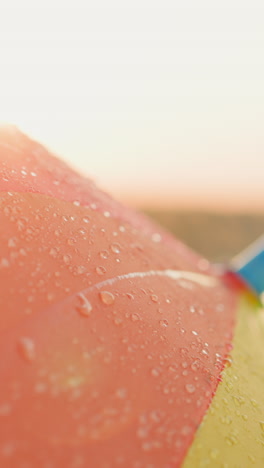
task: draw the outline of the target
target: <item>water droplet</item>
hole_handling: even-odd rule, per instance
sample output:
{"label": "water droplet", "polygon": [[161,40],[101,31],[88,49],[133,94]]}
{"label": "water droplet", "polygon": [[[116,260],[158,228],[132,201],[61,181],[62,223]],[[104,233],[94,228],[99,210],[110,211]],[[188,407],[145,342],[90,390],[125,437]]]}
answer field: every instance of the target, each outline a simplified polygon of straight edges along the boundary
{"label": "water droplet", "polygon": [[153,293],[150,297],[152,301],[152,302],[157,303],[158,301],[158,296],[154,294]]}
{"label": "water droplet", "polygon": [[190,309],[189,309],[191,313],[195,313],[196,311],[195,307],[194,306],[190,306]]}
{"label": "water droplet", "polygon": [[193,335],[198,336],[198,332],[197,332],[193,330],[192,333]]}
{"label": "water droplet", "polygon": [[250,402],[254,408],[255,408],[259,406],[257,401],[256,400],[252,398],[251,400],[250,398]]}
{"label": "water droplet", "polygon": [[87,216],[86,216],[82,218],[83,222],[85,223],[89,223],[90,222],[90,218]]}
{"label": "water droplet", "polygon": [[53,300],[55,296],[53,293],[48,293],[47,295],[47,299],[49,302]]}
{"label": "water droplet", "polygon": [[71,256],[67,254],[63,255],[63,260],[65,264],[69,264],[71,260]]}
{"label": "water droplet", "polygon": [[160,320],[159,323],[161,327],[166,328],[167,328],[169,324],[167,320],[163,319],[165,320]]}
{"label": "water droplet", "polygon": [[191,433],[192,429],[190,426],[183,426],[182,431],[181,429],[181,433],[185,436],[189,435]]}
{"label": "water droplet", "polygon": [[46,386],[48,385],[42,382],[38,382],[36,383],[34,388],[36,393],[44,393],[46,392],[48,387]]}
{"label": "water droplet", "polygon": [[229,446],[233,446],[237,444],[238,443],[238,439],[237,439],[236,435],[232,433],[225,437],[225,439],[226,441]]}
{"label": "water droplet", "polygon": [[16,247],[17,243],[17,238],[15,237],[11,238],[8,240],[8,247],[11,248],[12,248]]}
{"label": "water droplet", "polygon": [[134,300],[134,295],[130,293],[126,293],[127,298],[131,300]]}
{"label": "water droplet", "polygon": [[6,268],[10,266],[10,263],[8,259],[4,258],[2,258],[0,262],[0,267],[5,268]]}
{"label": "water droplet", "polygon": [[259,421],[260,427],[263,432],[264,432],[264,421]]}
{"label": "water droplet", "polygon": [[80,202],[77,200],[75,201],[73,201],[73,205],[78,206],[80,206]]}
{"label": "water droplet", "polygon": [[3,210],[5,215],[7,216],[10,215],[11,209],[9,206],[5,206]]}
{"label": "water droplet", "polygon": [[103,213],[106,218],[108,218],[112,215],[111,214],[109,211],[104,211],[104,213]]}
{"label": "water droplet", "polygon": [[110,305],[114,303],[115,299],[114,295],[110,292],[106,291],[102,291],[98,293],[102,302],[107,305]]}
{"label": "water droplet", "polygon": [[121,399],[122,399],[126,398],[127,394],[127,390],[124,388],[119,388],[116,392],[116,396]]}
{"label": "water droplet", "polygon": [[190,394],[194,393],[196,389],[196,387],[192,384],[186,384],[185,387],[186,391]]}
{"label": "water droplet", "polygon": [[54,258],[56,258],[58,254],[58,249],[53,247],[49,250],[49,255]]}
{"label": "water droplet", "polygon": [[30,362],[34,360],[36,356],[35,349],[35,345],[34,341],[30,338],[26,337],[21,337],[18,342],[18,349],[20,353],[24,359]]}
{"label": "water droplet", "polygon": [[193,371],[197,371],[198,370],[200,366],[200,362],[197,360],[196,360],[191,364],[191,368]]}
{"label": "water droplet", "polygon": [[158,368],[152,368],[151,371],[151,375],[154,377],[158,377],[160,374],[160,372]]}
{"label": "water droplet", "polygon": [[211,449],[210,451],[210,455],[211,459],[215,460],[216,459],[219,457],[219,450],[217,449]]}
{"label": "water droplet", "polygon": [[11,442],[7,443],[5,443],[1,448],[1,455],[5,457],[11,457],[15,451],[15,444]]}
{"label": "water droplet", "polygon": [[96,270],[95,268],[97,274],[100,275],[102,275],[106,273],[106,269],[102,266],[98,266],[97,268],[96,266]]}
{"label": "water droplet", "polygon": [[67,241],[68,245],[72,246],[76,243],[76,239],[74,238],[69,238]]}
{"label": "water droplet", "polygon": [[115,325],[119,326],[120,325],[123,323],[123,320],[119,317],[115,318],[114,321]]}
{"label": "water droplet", "polygon": [[137,430],[137,434],[138,438],[146,438],[148,435],[149,430],[147,426],[142,426]]}
{"label": "water droplet", "polygon": [[88,299],[87,298],[83,293],[78,293],[77,296],[80,302],[80,304],[76,306],[76,310],[78,311],[80,315],[87,317],[90,316],[92,310],[92,306]]}
{"label": "water droplet", "polygon": [[104,250],[99,253],[99,254],[102,259],[107,259],[109,256],[109,252],[106,250]]}
{"label": "water droplet", "polygon": [[184,347],[179,349],[181,355],[184,357],[188,355],[188,349]]}
{"label": "water droplet", "polygon": [[80,265],[76,267],[75,272],[76,275],[81,275],[85,273],[87,269],[86,268],[85,266],[81,265]]}
{"label": "water droplet", "polygon": [[141,320],[140,319],[140,318],[139,314],[135,313],[134,312],[131,316],[131,320],[134,322]]}
{"label": "water droplet", "polygon": [[245,403],[245,399],[241,396],[235,395],[232,396],[234,402],[237,407],[238,407],[244,404]]}
{"label": "water droplet", "polygon": [[231,366],[233,361],[231,357],[226,357],[223,359],[223,363],[224,363],[226,367],[230,367]]}
{"label": "water droplet", "polygon": [[116,243],[113,243],[110,247],[112,252],[117,254],[120,253],[121,249],[121,248],[120,244]]}

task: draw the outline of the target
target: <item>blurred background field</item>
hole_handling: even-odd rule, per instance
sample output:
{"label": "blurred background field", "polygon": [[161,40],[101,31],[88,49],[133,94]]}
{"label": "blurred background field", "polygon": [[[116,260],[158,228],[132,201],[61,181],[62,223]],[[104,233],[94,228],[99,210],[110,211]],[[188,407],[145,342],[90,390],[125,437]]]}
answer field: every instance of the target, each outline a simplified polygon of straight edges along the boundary
{"label": "blurred background field", "polygon": [[195,250],[214,262],[224,262],[231,258],[246,247],[264,232],[264,215],[260,215],[235,213],[231,214],[215,213],[194,211],[194,212],[187,211],[163,210],[146,210],[145,212],[161,225],[163,226]]}
{"label": "blurred background field", "polygon": [[33,138],[40,141],[78,170],[92,178],[104,189],[123,202],[142,210],[148,207],[150,214],[188,244],[215,261],[221,261],[236,253],[264,231],[264,136],[264,4],[263,0],[145,0],[98,0],[94,2],[87,0],[11,0],[0,5],[0,120],[14,124]]}

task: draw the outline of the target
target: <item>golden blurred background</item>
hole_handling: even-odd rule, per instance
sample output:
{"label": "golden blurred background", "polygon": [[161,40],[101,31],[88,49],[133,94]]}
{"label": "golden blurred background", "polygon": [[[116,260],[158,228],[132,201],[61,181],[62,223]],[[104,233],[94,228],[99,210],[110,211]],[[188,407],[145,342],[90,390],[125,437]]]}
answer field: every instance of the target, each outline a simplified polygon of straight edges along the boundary
{"label": "golden blurred background", "polygon": [[154,220],[163,226],[195,250],[214,262],[226,262],[236,255],[263,234],[264,230],[264,216],[255,214],[227,213],[229,214],[193,211],[160,210],[147,210],[146,214],[150,215]]}
{"label": "golden blurred background", "polygon": [[263,0],[224,0],[217,2],[210,0],[44,0],[10,0],[0,5],[0,120],[14,124],[64,158],[77,169],[95,179],[100,186],[131,206],[147,211],[189,244],[212,259],[222,260],[234,253],[263,232],[264,202],[264,137],[264,5]]}

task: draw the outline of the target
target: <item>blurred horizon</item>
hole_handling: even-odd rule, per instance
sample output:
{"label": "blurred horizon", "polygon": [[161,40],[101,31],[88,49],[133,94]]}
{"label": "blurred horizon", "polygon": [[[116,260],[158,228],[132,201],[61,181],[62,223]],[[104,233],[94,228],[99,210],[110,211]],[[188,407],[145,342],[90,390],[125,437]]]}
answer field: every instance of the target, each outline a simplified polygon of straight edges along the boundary
{"label": "blurred horizon", "polygon": [[32,138],[37,140],[71,164],[74,168],[95,179],[99,186],[120,200],[139,208],[151,208],[237,212],[264,212],[264,140],[263,136],[264,118],[264,4],[262,0],[224,0],[216,3],[209,0],[135,0],[131,3],[118,0],[102,0],[92,3],[82,0],[49,0],[36,2],[32,0],[11,0],[0,8],[0,120],[15,124]]}

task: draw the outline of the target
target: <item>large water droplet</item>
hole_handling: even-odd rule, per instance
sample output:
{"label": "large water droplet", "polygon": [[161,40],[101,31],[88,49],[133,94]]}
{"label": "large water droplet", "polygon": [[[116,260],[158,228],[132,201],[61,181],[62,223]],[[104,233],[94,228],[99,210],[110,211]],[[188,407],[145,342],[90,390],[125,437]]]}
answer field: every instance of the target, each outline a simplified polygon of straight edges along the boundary
{"label": "large water droplet", "polygon": [[96,272],[98,275],[102,275],[106,273],[106,269],[102,266],[97,266],[95,270],[96,270]]}
{"label": "large water droplet", "polygon": [[200,364],[199,360],[196,360],[192,362],[191,366],[191,370],[196,371],[199,369],[200,365]]}
{"label": "large water droplet", "polygon": [[134,312],[131,316],[131,320],[134,322],[141,320],[140,319],[140,318],[139,314],[135,313]]}
{"label": "large water droplet", "polygon": [[109,252],[106,250],[104,250],[99,253],[99,254],[102,259],[107,259],[109,256]]}
{"label": "large water droplet", "polygon": [[8,246],[9,248],[13,248],[16,247],[17,243],[17,238],[15,237],[13,237],[9,239],[8,242]]}
{"label": "large water droplet", "polygon": [[194,393],[196,389],[194,385],[192,384],[186,384],[185,387],[186,391],[190,394]]}
{"label": "large water droplet", "polygon": [[80,302],[80,304],[76,306],[76,310],[78,311],[80,315],[87,317],[90,316],[92,310],[92,306],[88,299],[87,298],[83,293],[78,293],[77,296]]}
{"label": "large water droplet", "polygon": [[167,328],[169,324],[168,325],[168,321],[164,319],[165,320],[160,320],[159,323],[161,327],[166,328]]}
{"label": "large water droplet", "polygon": [[54,247],[52,247],[49,251],[49,255],[54,258],[56,258],[58,254],[58,249]]}
{"label": "large water droplet", "polygon": [[115,317],[117,318],[114,318],[114,324],[118,326],[122,324],[123,323],[123,319],[119,317]]}
{"label": "large water droplet", "polygon": [[63,255],[63,260],[65,264],[69,264],[71,260],[71,256],[67,254]]}
{"label": "large water droplet", "polygon": [[73,246],[75,243],[76,245],[76,239],[71,237],[70,239],[69,237],[67,241],[68,245]]}
{"label": "large water droplet", "polygon": [[107,305],[110,305],[114,303],[115,299],[114,295],[110,292],[106,291],[101,291],[100,293],[99,291],[99,296],[102,302]]}
{"label": "large water droplet", "polygon": [[110,247],[112,252],[116,254],[120,253],[121,249],[121,248],[120,244],[116,243],[113,243]]}
{"label": "large water droplet", "polygon": [[158,296],[154,294],[153,293],[150,297],[152,301],[152,302],[157,303],[158,301]]}

